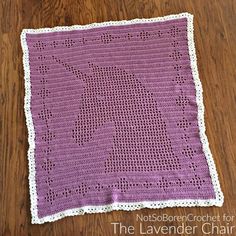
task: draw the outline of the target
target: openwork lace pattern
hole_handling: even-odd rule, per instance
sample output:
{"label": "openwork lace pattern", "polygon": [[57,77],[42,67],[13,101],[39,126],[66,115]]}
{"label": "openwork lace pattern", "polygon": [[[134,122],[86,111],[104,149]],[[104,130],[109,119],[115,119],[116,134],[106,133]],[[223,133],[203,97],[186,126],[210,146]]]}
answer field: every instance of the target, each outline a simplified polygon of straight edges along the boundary
{"label": "openwork lace pattern", "polygon": [[126,21],[95,23],[90,25],[23,30],[21,36],[25,77],[25,111],[28,130],[29,149],[28,154],[32,223],[42,223],[56,220],[68,216],[99,212],[108,212],[114,210],[132,210],[144,208],[151,208],[205,206],[222,206],[223,196],[218,179],[217,173],[205,132],[203,99],[201,83],[199,79],[193,35],[193,16],[188,13],[148,19],[137,19]]}

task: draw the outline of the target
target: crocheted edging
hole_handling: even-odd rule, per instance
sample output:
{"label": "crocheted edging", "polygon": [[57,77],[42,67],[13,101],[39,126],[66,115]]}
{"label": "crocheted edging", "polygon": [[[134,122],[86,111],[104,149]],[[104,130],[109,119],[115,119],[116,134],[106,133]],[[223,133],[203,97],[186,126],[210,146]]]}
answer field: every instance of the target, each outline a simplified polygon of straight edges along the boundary
{"label": "crocheted edging", "polygon": [[[118,21],[112,21],[100,23],[94,23],[86,25],[82,25],[64,26],[51,28],[31,29],[23,29],[21,36],[21,43],[23,51],[23,62],[24,70],[25,90],[24,107],[28,132],[28,139],[29,147],[28,152],[29,182],[31,207],[32,223],[41,224],[45,222],[52,222],[67,216],[82,215],[86,213],[96,213],[109,212],[115,210],[125,210],[130,211],[145,208],[155,209],[169,207],[190,207],[199,206],[203,207],[214,206],[223,206],[224,197],[220,185],[216,168],[209,146],[208,140],[205,132],[203,94],[201,82],[199,78],[195,48],[193,30],[193,14],[185,13],[175,15],[170,15],[162,17],[145,19],[138,19]],[[78,208],[70,209],[51,215],[40,218],[38,216],[37,202],[36,179],[35,180],[36,173],[34,153],[35,147],[35,133],[31,111],[31,87],[30,76],[29,53],[26,38],[26,33],[34,34],[61,31],[81,30],[114,25],[124,25],[140,23],[157,22],[176,19],[180,19],[181,18],[187,18],[188,24],[188,44],[191,63],[191,67],[196,90],[196,100],[198,108],[198,121],[200,138],[202,143],[204,153],[206,157],[213,185],[216,198],[212,199],[202,200],[188,199],[178,200],[148,201],[129,203],[113,203],[108,205],[98,206],[86,206]]]}

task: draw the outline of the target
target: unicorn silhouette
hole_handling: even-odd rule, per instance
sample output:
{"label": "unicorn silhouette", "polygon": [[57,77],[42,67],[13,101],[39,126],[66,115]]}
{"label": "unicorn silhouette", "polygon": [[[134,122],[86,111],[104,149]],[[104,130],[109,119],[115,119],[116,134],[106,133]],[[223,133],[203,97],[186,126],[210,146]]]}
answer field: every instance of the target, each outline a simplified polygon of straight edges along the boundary
{"label": "unicorn silhouette", "polygon": [[106,173],[110,172],[143,171],[157,171],[178,170],[180,167],[179,159],[174,153],[167,131],[165,122],[161,113],[158,109],[158,105],[153,95],[142,83],[135,75],[115,66],[99,66],[89,62],[88,65],[90,73],[85,73],[53,56],[53,59],[71,73],[84,84],[84,89],[81,98],[80,111],[72,132],[72,136],[74,140],[78,145],[83,146],[93,138],[95,131],[102,127],[108,122],[113,122],[115,129],[114,129],[112,149],[109,153],[108,157],[104,162],[104,170]]}

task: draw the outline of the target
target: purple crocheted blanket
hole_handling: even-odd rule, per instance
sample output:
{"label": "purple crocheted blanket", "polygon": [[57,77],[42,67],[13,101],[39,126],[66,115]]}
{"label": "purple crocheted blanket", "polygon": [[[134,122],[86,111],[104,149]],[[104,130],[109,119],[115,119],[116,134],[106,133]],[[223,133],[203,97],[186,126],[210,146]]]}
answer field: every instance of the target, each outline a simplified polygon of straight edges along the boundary
{"label": "purple crocheted blanket", "polygon": [[223,196],[205,132],[203,112],[202,89],[198,75],[193,36],[193,16],[187,13],[158,18],[140,19],[78,26],[23,30],[21,37],[25,75],[25,110],[29,136],[29,152],[28,150],[32,222],[39,223],[56,220],[66,216],[97,212],[107,212],[113,210],[131,210],[145,208],[157,208],[181,206],[222,206]]}

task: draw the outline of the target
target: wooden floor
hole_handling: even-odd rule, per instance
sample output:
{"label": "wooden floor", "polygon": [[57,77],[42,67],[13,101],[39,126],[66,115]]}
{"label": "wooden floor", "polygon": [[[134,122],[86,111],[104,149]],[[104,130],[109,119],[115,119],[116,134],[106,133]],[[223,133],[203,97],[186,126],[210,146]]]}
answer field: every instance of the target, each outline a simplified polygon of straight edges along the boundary
{"label": "wooden floor", "polygon": [[[36,236],[40,235],[45,236],[101,235],[106,236],[114,235],[113,228],[110,222],[120,222],[127,225],[133,225],[137,228],[135,235],[139,235],[139,224],[136,220],[136,215],[142,213],[146,215],[153,214],[186,215],[190,213],[198,215],[236,215],[236,82],[236,1],[230,0],[142,0],[113,0],[109,1],[101,0],[78,1],[74,0],[2,0],[0,7],[1,20],[0,29],[1,62],[0,93],[0,222],[0,235],[9,235],[22,236],[29,235]],[[178,208],[158,210],[145,210],[129,212],[120,211],[103,214],[95,214],[65,218],[56,222],[42,225],[31,225],[30,206],[28,184],[27,153],[28,146],[26,125],[23,107],[24,103],[24,78],[22,62],[22,51],[20,43],[20,33],[23,28],[34,28],[61,25],[83,24],[113,20],[156,17],[187,11],[194,14],[195,36],[199,71],[204,91],[205,115],[207,131],[211,149],[216,163],[222,188],[225,196],[225,202],[222,208],[213,207],[207,208]],[[143,225],[180,225],[181,222],[164,223],[166,222],[156,223],[148,222]],[[201,228],[202,223],[192,222],[187,225],[195,225]],[[222,220],[215,225],[226,225]],[[204,235],[200,230],[194,235]],[[230,224],[236,226],[236,219]],[[236,230],[230,235],[236,235]]]}

